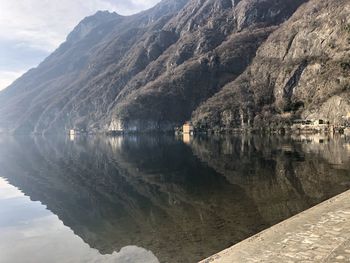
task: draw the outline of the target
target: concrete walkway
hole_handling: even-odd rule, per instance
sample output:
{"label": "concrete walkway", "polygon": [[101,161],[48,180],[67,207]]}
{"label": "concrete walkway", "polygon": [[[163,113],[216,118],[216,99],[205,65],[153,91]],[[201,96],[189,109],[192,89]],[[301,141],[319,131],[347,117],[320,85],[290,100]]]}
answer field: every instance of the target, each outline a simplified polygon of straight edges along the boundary
{"label": "concrete walkway", "polygon": [[333,263],[350,262],[350,190],[295,216],[256,235],[242,242],[207,259],[201,262],[206,263],[212,262],[219,263],[241,263],[255,262],[284,263],[303,262],[307,263],[316,262],[331,262]]}

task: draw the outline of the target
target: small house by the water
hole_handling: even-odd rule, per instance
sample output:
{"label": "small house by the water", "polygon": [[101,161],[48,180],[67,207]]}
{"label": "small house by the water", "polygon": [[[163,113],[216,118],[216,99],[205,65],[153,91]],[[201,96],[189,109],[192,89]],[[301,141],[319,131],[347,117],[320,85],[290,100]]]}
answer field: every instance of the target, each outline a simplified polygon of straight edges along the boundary
{"label": "small house by the water", "polygon": [[194,128],[192,124],[193,123],[187,122],[183,125],[183,134],[192,134],[190,135],[194,134]]}
{"label": "small house by the water", "polygon": [[326,121],[321,119],[319,119],[313,122],[315,123],[312,124],[317,125],[326,125],[330,123]]}
{"label": "small house by the water", "polygon": [[328,132],[332,131],[329,121],[327,121],[322,119],[319,119],[315,120],[295,120],[294,119],[293,124],[291,127],[292,131],[300,132],[305,133],[311,133]]}
{"label": "small house by the water", "polygon": [[68,134],[70,141],[74,141],[75,140],[76,132],[74,129],[70,129]]}

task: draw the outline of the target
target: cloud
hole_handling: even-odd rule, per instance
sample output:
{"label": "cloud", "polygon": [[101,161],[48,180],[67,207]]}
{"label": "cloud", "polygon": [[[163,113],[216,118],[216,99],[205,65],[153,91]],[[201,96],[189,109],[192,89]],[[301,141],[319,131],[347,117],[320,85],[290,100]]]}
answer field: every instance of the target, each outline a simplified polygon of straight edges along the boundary
{"label": "cloud", "polygon": [[125,15],[129,15],[138,12],[142,10],[145,10],[153,6],[157,3],[161,1],[159,0],[105,0],[106,2],[111,4],[115,7],[115,11],[116,11],[120,14]]}
{"label": "cloud", "polygon": [[8,71],[15,70],[19,68],[25,68],[30,66],[37,65],[41,61],[43,57],[46,57],[50,52],[42,50],[33,48],[22,42],[18,40],[8,40],[0,39],[0,71],[3,70]]}
{"label": "cloud", "polygon": [[25,70],[13,71],[1,71],[0,69],[0,90],[1,90],[7,87],[16,79],[25,73]]}
{"label": "cloud", "polygon": [[33,48],[40,49],[47,51],[51,51],[59,45],[65,38],[70,31],[85,17],[93,14],[99,10],[104,10],[115,11],[125,15],[135,13],[141,10],[148,8],[158,2],[157,0],[150,0],[146,1],[136,0],[67,0],[54,1],[50,0],[0,0],[0,39],[11,40],[17,40]]}
{"label": "cloud", "polygon": [[118,12],[119,14],[128,15],[147,9],[161,0],[62,0],[58,1],[50,0],[0,0],[0,85],[0,89],[9,82],[10,76],[18,76],[13,72],[20,72],[28,70],[31,67],[35,66],[60,45],[72,29],[85,17],[93,14],[99,10],[106,10]]}

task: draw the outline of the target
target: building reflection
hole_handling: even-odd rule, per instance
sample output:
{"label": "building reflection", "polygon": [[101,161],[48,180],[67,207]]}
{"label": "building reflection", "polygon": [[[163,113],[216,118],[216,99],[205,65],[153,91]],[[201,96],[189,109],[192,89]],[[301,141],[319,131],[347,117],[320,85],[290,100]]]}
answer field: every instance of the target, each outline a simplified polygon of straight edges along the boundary
{"label": "building reflection", "polygon": [[183,142],[186,144],[190,144],[192,139],[192,135],[188,134],[189,133],[184,133],[182,136]]}

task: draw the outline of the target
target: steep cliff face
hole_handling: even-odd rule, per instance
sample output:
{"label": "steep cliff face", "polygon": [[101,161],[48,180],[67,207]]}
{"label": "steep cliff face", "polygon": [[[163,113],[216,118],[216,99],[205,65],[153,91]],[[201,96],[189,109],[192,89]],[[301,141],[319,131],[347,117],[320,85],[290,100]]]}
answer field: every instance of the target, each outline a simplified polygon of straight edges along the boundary
{"label": "steep cliff face", "polygon": [[108,129],[129,129],[133,130],[164,129],[171,129],[176,125],[180,124],[189,119],[194,109],[202,102],[213,95],[225,85],[240,75],[249,64],[255,55],[256,50],[259,46],[275,28],[274,26],[288,18],[303,1],[289,1],[282,3],[278,1],[242,1],[238,2],[219,0],[191,1],[169,25],[176,25],[176,31],[180,31],[181,38],[165,52],[156,62],[152,64],[132,80],[119,95],[115,101],[115,105],[110,113],[111,124]]}
{"label": "steep cliff face", "polygon": [[0,126],[15,132],[37,132],[61,130],[68,127],[86,128],[94,121],[100,121],[102,116],[106,114],[108,107],[125,84],[132,76],[139,72],[159,54],[149,55],[147,51],[153,47],[161,52],[176,40],[177,35],[164,38],[161,30],[168,21],[186,4],[188,0],[164,0],[152,9],[133,16],[126,17],[120,16],[114,13],[100,12],[93,16],[85,19],[79,24],[58,49],[36,68],[29,71],[4,91],[0,93]]}
{"label": "steep cliff face", "polygon": [[229,84],[195,111],[193,115],[193,119],[197,126],[234,128],[246,125],[266,126],[269,122],[273,124],[277,121],[288,121],[294,118],[323,119],[340,124],[350,111],[350,98],[349,94],[350,80],[350,20],[349,16],[350,8],[350,2],[345,0],[336,1],[312,0],[299,9],[292,17],[277,30],[271,34],[265,43],[260,47],[254,60],[247,70],[233,82]]}
{"label": "steep cliff face", "polygon": [[15,132],[50,132],[73,128],[101,131],[122,129],[131,130],[169,129],[190,118],[192,112],[204,101],[215,94],[226,84],[236,79],[252,61],[257,49],[276,28],[281,23],[288,19],[305,0],[292,1],[258,0],[243,0],[239,1],[225,0],[164,0],[155,7],[139,14],[128,17],[102,12],[83,20],[60,47],[37,68],[30,71],[0,94],[0,127]]}

